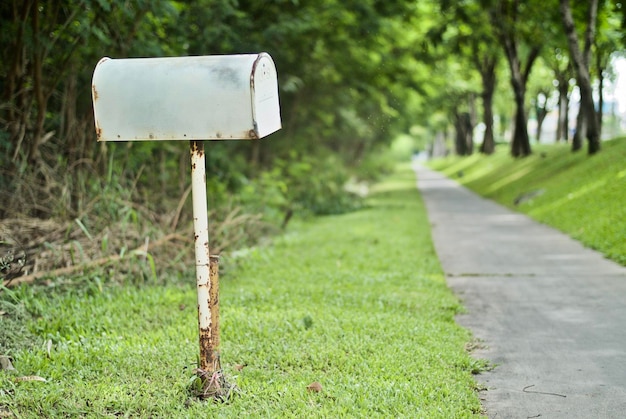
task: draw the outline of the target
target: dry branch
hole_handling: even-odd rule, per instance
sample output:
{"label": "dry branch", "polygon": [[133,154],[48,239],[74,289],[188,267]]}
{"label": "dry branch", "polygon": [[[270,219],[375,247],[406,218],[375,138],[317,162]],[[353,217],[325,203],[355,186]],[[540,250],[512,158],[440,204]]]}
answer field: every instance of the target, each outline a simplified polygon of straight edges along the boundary
{"label": "dry branch", "polygon": [[[105,265],[119,261],[126,255],[117,254],[89,261],[84,263],[56,269],[49,271],[43,271],[3,281],[3,286],[8,287],[23,283],[31,283],[43,277],[66,275],[99,266]],[[127,255],[140,255],[145,254],[150,250],[175,240],[186,241],[185,237],[177,233],[173,233],[167,235],[160,239],[152,243],[148,246],[143,245],[131,251]]]}

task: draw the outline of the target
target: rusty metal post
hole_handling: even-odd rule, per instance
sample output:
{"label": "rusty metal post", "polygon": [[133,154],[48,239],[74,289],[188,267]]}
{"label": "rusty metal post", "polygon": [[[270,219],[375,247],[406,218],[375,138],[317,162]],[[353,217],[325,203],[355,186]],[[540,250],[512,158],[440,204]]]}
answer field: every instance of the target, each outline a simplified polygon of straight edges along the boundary
{"label": "rusty metal post", "polygon": [[202,141],[190,141],[193,216],[196,270],[200,356],[200,368],[205,376],[209,377],[220,370],[220,363],[218,345],[219,341],[218,324],[218,278],[217,274],[218,268],[217,260],[211,264],[209,246],[208,219],[206,184],[206,175],[204,145]]}

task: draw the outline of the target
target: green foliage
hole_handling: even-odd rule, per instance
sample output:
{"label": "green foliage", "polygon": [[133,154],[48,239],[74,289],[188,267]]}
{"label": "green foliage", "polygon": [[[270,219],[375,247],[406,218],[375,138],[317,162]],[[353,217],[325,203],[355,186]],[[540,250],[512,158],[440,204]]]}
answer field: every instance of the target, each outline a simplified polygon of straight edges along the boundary
{"label": "green foliage", "polygon": [[[404,101],[416,94],[402,85],[417,64],[405,35],[414,30],[411,21],[419,11],[412,4],[384,7],[371,0],[354,2],[324,1],[275,1],[259,4],[250,1],[212,0],[185,2],[164,0],[127,2],[116,0],[27,0],[0,5],[1,37],[7,46],[0,54],[0,139],[1,185],[8,204],[0,210],[0,217],[13,216],[17,213],[45,217],[73,218],[82,215],[85,203],[95,200],[101,187],[88,185],[107,175],[110,154],[122,160],[118,179],[121,189],[131,184],[132,202],[147,206],[148,196],[180,193],[180,156],[186,153],[183,147],[145,142],[131,145],[96,145],[93,127],[90,82],[93,68],[102,55],[118,58],[124,57],[238,53],[270,51],[278,69],[284,131],[273,136],[274,145],[260,147],[257,157],[250,159],[250,142],[228,147],[229,153],[209,162],[217,173],[209,184],[215,187],[216,200],[222,202],[246,180],[274,165],[274,160],[289,160],[292,151],[322,160],[330,153],[337,155],[336,164],[356,166],[382,144],[388,144],[390,135],[406,127],[410,117]],[[334,212],[345,203],[325,205],[310,197],[303,199],[318,212]],[[50,174],[67,174],[67,180]],[[43,200],[51,205],[36,207]]]}
{"label": "green foliage", "polygon": [[390,174],[394,171],[395,167],[398,162],[405,162],[409,159],[409,155],[405,155],[403,150],[402,152],[392,146],[391,150],[387,148],[380,148],[377,153],[369,154],[360,161],[358,166],[354,170],[355,179],[365,182],[374,182],[378,181],[385,176]]}
{"label": "green foliage", "polygon": [[[587,246],[597,250],[619,263],[626,265],[626,196],[624,192],[626,185],[626,172],[623,167],[626,156],[626,139],[621,138],[603,143],[604,152],[590,159],[582,153],[571,153],[566,145],[540,146],[535,154],[525,160],[513,160],[501,151],[489,158],[476,156],[464,159],[452,158],[433,162],[432,166],[453,177],[461,170],[464,176],[457,180],[486,197],[527,214],[539,221],[560,229]],[[532,198],[521,202],[518,198],[526,195]],[[531,197],[534,191],[543,191]],[[520,205],[515,205],[516,198]]]}
{"label": "green foliage", "polygon": [[[11,351],[16,374],[41,376],[47,382],[14,382],[15,374],[0,373],[0,406],[20,417],[95,416],[164,417],[423,417],[433,418],[478,417],[481,409],[471,372],[485,368],[463,350],[470,336],[453,319],[462,307],[448,289],[432,245],[424,207],[414,187],[414,176],[408,167],[376,187],[367,210],[319,218],[295,225],[270,247],[250,249],[222,262],[231,266],[221,277],[221,361],[228,380],[240,389],[229,404],[199,402],[189,398],[188,387],[198,352],[196,298],[191,269],[181,278],[169,277],[162,285],[84,285],[65,288],[33,288],[23,298],[36,314],[25,323],[41,344],[28,351],[17,342]],[[321,392],[306,391],[314,380],[322,384]]]}
{"label": "green foliage", "polygon": [[347,171],[337,157],[330,155],[323,158],[308,156],[299,156],[294,151],[288,160],[276,159],[272,168],[261,173],[261,175],[244,186],[240,192],[240,201],[244,206],[253,207],[263,211],[272,219],[284,217],[287,212],[292,212],[302,215],[312,214],[316,215],[339,214],[361,208],[363,204],[360,197],[349,192],[344,188],[349,176]]}

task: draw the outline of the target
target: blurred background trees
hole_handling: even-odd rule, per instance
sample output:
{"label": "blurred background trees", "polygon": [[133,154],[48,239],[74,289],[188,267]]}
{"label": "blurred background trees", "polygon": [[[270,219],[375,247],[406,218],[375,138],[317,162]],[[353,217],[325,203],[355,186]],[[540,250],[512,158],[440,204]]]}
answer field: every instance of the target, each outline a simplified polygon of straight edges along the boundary
{"label": "blurred background trees", "polygon": [[[458,154],[470,154],[478,142],[482,153],[492,153],[497,142],[509,142],[513,156],[525,156],[532,152],[528,124],[529,116],[536,120],[538,138],[543,119],[551,111],[560,112],[556,140],[570,139],[567,107],[575,90],[582,96],[573,147],[577,150],[588,137],[590,154],[599,150],[604,86],[616,76],[611,71],[612,59],[623,52],[626,4],[618,0],[595,0],[591,2],[545,1],[438,0],[393,2],[374,0],[132,0],[8,0],[0,3],[0,209],[0,218],[26,216],[83,220],[93,223],[129,213],[148,215],[155,221],[178,225],[179,205],[189,183],[186,143],[97,144],[95,137],[90,92],[92,70],[101,56],[128,57],[228,54],[265,51],[271,54],[278,68],[283,130],[259,142],[213,142],[207,147],[212,205],[253,206],[284,224],[293,211],[324,213],[341,212],[359,205],[345,193],[345,183],[371,180],[390,167],[390,144],[397,138],[409,139],[413,151],[423,150],[435,141],[452,140]],[[477,126],[483,127],[480,140],[473,137]]]}

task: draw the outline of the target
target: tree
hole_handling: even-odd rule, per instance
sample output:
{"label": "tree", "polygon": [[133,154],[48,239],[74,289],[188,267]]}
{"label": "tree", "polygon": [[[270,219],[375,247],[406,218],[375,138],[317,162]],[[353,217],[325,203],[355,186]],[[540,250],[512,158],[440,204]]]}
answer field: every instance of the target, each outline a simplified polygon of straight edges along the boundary
{"label": "tree", "polygon": [[454,115],[454,125],[456,133],[455,140],[455,153],[460,156],[471,155],[473,151],[474,144],[473,139],[473,126],[469,112],[460,112],[456,111]]}
{"label": "tree", "polygon": [[[493,154],[495,146],[493,126],[494,122],[493,101],[496,85],[496,68],[501,56],[492,45],[496,42],[492,28],[489,24],[489,15],[477,1],[457,2],[441,1],[441,9],[443,16],[441,26],[429,34],[429,38],[436,44],[441,44],[459,59],[466,60],[476,69],[481,79],[482,118],[485,128],[482,144],[479,151],[486,154]],[[459,126],[458,119],[454,125]]]}
{"label": "tree", "polygon": [[495,145],[493,125],[494,121],[493,104],[493,98],[496,86],[496,66],[499,58],[492,52],[487,51],[479,60],[477,64],[480,73],[483,86],[481,95],[483,106],[483,121],[485,125],[485,131],[482,144],[481,143],[480,152],[489,155],[495,151]]}
{"label": "tree", "polygon": [[606,1],[599,4],[597,28],[596,35],[594,41],[594,55],[595,57],[593,69],[598,80],[598,103],[597,112],[599,136],[602,137],[604,102],[604,83],[606,78],[613,76],[610,67],[613,53],[620,50],[622,44],[624,31],[619,19],[618,10],[612,9]]}
{"label": "tree", "polygon": [[558,112],[557,127],[555,139],[556,142],[563,140],[567,142],[569,138],[569,102],[571,90],[571,86],[570,81],[573,77],[572,66],[568,55],[559,47],[555,47],[548,56],[546,54],[546,60],[549,64],[554,74],[554,83],[556,84],[558,96],[557,103]]}
{"label": "tree", "polygon": [[507,59],[509,65],[511,86],[513,90],[516,108],[515,112],[514,131],[511,146],[511,154],[515,157],[523,157],[531,154],[531,149],[527,127],[527,117],[525,109],[526,84],[535,60],[539,57],[542,45],[542,29],[540,25],[535,24],[536,20],[531,17],[539,12],[536,1],[522,2],[518,0],[482,1],[483,6],[489,8],[490,20],[498,39]]}
{"label": "tree", "polygon": [[540,143],[543,123],[549,112],[556,106],[557,101],[554,95],[555,91],[554,80],[554,73],[552,69],[546,65],[546,60],[543,58],[549,50],[545,49],[543,54],[537,61],[536,68],[529,80],[527,88],[531,98],[530,102],[535,114],[537,126],[536,127],[536,141]]}
{"label": "tree", "polygon": [[588,4],[586,26],[583,50],[580,49],[578,36],[569,0],[560,0],[560,10],[573,64],[580,93],[581,100],[576,132],[574,136],[572,148],[575,152],[582,147],[582,138],[588,138],[588,153],[593,154],[600,151],[600,136],[599,125],[593,101],[593,93],[589,68],[592,47],[595,37],[595,31],[597,19],[598,0],[590,0]]}
{"label": "tree", "polygon": [[428,87],[421,92],[427,99],[429,106],[424,108],[426,120],[425,124],[434,131],[433,138],[441,138],[441,133],[446,133],[451,127],[454,131],[454,148],[457,155],[471,155],[474,150],[474,128],[477,122],[476,99],[480,91],[480,84],[477,72],[471,65],[468,56],[454,56],[449,54],[446,45],[440,44],[434,51],[430,51],[429,61],[431,68],[431,74],[428,80]]}

